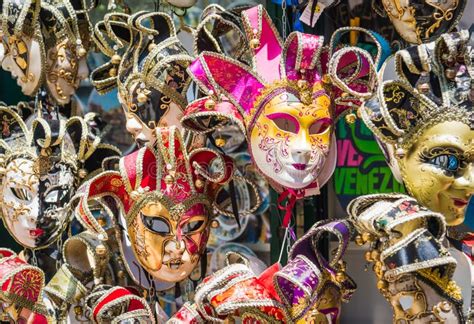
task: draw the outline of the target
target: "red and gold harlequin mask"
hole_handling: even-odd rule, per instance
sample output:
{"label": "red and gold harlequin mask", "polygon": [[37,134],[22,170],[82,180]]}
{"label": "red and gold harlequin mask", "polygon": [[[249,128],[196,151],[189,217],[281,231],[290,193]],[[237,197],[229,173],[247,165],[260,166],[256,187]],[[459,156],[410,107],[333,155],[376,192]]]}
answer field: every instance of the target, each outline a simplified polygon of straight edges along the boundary
{"label": "red and gold harlequin mask", "polygon": [[[120,172],[106,172],[91,180],[83,189],[84,194],[77,208],[77,212],[81,217],[82,222],[89,228],[106,237],[106,233],[93,217],[87,206],[88,200],[108,195],[115,197],[121,204],[125,214],[127,230],[135,257],[143,268],[156,279],[166,282],[177,282],[186,278],[195,267],[206,245],[209,233],[210,217],[213,206],[213,199],[220,184],[226,183],[233,172],[233,165],[230,160],[211,150],[205,149],[197,149],[188,153],[179,132],[175,127],[157,129],[157,144],[155,148],[146,147],[121,159],[120,164]],[[211,174],[206,170],[212,166],[220,171]]]}
{"label": "red and gold harlequin mask", "polygon": [[[334,141],[334,123],[340,115],[360,105],[363,99],[370,97],[376,82],[374,63],[381,59],[379,54],[374,58],[367,52],[358,48],[341,46],[339,37],[333,37],[329,48],[323,48],[323,37],[295,32],[290,34],[284,45],[263,6],[258,6],[242,12],[244,26],[253,56],[254,66],[250,66],[216,53],[204,52],[192,63],[189,69],[194,79],[205,93],[209,94],[208,98],[195,101],[189,105],[182,120],[183,126],[199,132],[210,132],[231,119],[241,127],[247,137],[252,158],[257,168],[278,191],[299,191],[301,196],[317,193],[319,187],[326,183],[334,170],[336,158],[336,148]],[[370,32],[366,32],[368,36],[378,42]],[[340,30],[338,35],[347,31]]]}

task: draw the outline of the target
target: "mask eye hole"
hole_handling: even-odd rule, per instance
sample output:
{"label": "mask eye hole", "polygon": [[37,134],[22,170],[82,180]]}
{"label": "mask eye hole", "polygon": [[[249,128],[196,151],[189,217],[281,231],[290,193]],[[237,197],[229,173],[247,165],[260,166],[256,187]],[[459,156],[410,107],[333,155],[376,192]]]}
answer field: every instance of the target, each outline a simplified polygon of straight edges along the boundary
{"label": "mask eye hole", "polygon": [[184,224],[182,228],[182,232],[185,234],[189,234],[194,232],[198,232],[202,230],[205,224],[205,222],[206,221],[198,219],[200,220],[191,220],[185,224]]}
{"label": "mask eye hole", "polygon": [[25,201],[29,201],[32,199],[32,195],[31,194],[27,189],[19,187],[18,188],[14,187],[10,187],[10,189],[12,193],[17,199]]}
{"label": "mask eye hole", "polygon": [[434,157],[428,161],[430,163],[442,169],[451,173],[455,173],[459,170],[460,166],[460,162],[457,156],[456,156],[452,154],[442,154]]}
{"label": "mask eye hole", "polygon": [[59,188],[58,189],[52,190],[47,194],[44,200],[48,203],[58,203],[63,201],[67,194],[68,190],[67,190]]}
{"label": "mask eye hole", "polygon": [[165,235],[170,234],[170,228],[169,224],[164,218],[160,217],[154,217],[146,216],[145,214],[141,213],[142,221],[145,227],[149,230],[157,234]]}
{"label": "mask eye hole", "polygon": [[268,118],[272,121],[277,128],[283,131],[291,133],[296,134],[299,132],[299,124],[295,117],[289,114],[283,113],[275,113],[265,116]]}
{"label": "mask eye hole", "polygon": [[316,121],[309,127],[309,134],[311,135],[315,135],[324,133],[332,124],[332,120],[329,118],[324,118]]}

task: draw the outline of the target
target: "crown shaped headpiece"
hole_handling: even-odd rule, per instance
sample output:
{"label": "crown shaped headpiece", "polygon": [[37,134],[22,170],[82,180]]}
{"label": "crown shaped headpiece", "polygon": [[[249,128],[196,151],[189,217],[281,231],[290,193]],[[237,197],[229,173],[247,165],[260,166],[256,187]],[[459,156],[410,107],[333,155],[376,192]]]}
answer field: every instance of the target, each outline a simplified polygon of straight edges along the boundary
{"label": "crown shaped headpiece", "polygon": [[464,30],[456,33],[443,34],[436,42],[415,46],[399,51],[395,56],[396,70],[400,80],[385,81],[381,86],[378,93],[378,103],[366,104],[362,112],[362,117],[367,125],[382,142],[408,149],[419,137],[422,131],[428,127],[447,121],[460,121],[474,129],[474,113],[472,104],[474,91],[474,69],[473,64],[474,52],[468,44],[469,38],[469,32]]}

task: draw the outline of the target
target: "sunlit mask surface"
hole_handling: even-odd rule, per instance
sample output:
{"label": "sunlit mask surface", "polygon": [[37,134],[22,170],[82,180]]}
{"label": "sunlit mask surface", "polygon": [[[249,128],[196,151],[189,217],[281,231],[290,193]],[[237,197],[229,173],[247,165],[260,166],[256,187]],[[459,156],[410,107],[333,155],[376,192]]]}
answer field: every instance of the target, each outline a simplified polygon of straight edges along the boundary
{"label": "sunlit mask surface", "polygon": [[282,89],[275,91],[275,95],[264,104],[260,114],[255,117],[255,122],[251,129],[250,140],[252,156],[261,172],[278,184],[286,187],[299,189],[308,186],[316,180],[329,152],[332,132],[332,118],[330,112],[330,99],[321,88],[317,98],[310,103],[303,103],[298,97],[298,93]]}
{"label": "sunlit mask surface", "polygon": [[6,167],[6,172],[3,180],[1,198],[3,219],[5,225],[16,241],[26,248],[34,248],[45,247],[58,239],[70,214],[68,203],[74,191],[74,176],[70,167],[61,163],[51,165],[48,172],[40,176],[37,171],[37,165],[31,160],[23,158],[15,158]]}
{"label": "sunlit mask surface", "polygon": [[142,265],[154,278],[168,282],[176,282],[185,279],[194,269],[207,242],[209,231],[209,223],[206,208],[200,204],[193,205],[181,218],[173,217],[165,207],[160,202],[150,202],[142,208],[128,230],[137,258]]}

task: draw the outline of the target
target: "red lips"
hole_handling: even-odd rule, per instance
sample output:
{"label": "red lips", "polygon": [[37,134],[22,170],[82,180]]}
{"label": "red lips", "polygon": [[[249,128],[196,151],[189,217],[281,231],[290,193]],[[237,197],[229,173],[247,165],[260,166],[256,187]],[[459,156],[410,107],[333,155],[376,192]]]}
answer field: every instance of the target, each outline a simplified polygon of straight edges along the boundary
{"label": "red lips", "polygon": [[308,164],[294,163],[296,164],[292,164],[294,168],[301,171],[306,169],[307,165]]}
{"label": "red lips", "polygon": [[459,208],[464,207],[469,203],[465,200],[460,199],[456,198],[453,198],[454,204],[455,206]]}
{"label": "red lips", "polygon": [[30,230],[29,232],[30,236],[35,238],[41,236],[44,232],[44,230],[37,228],[39,229]]}

